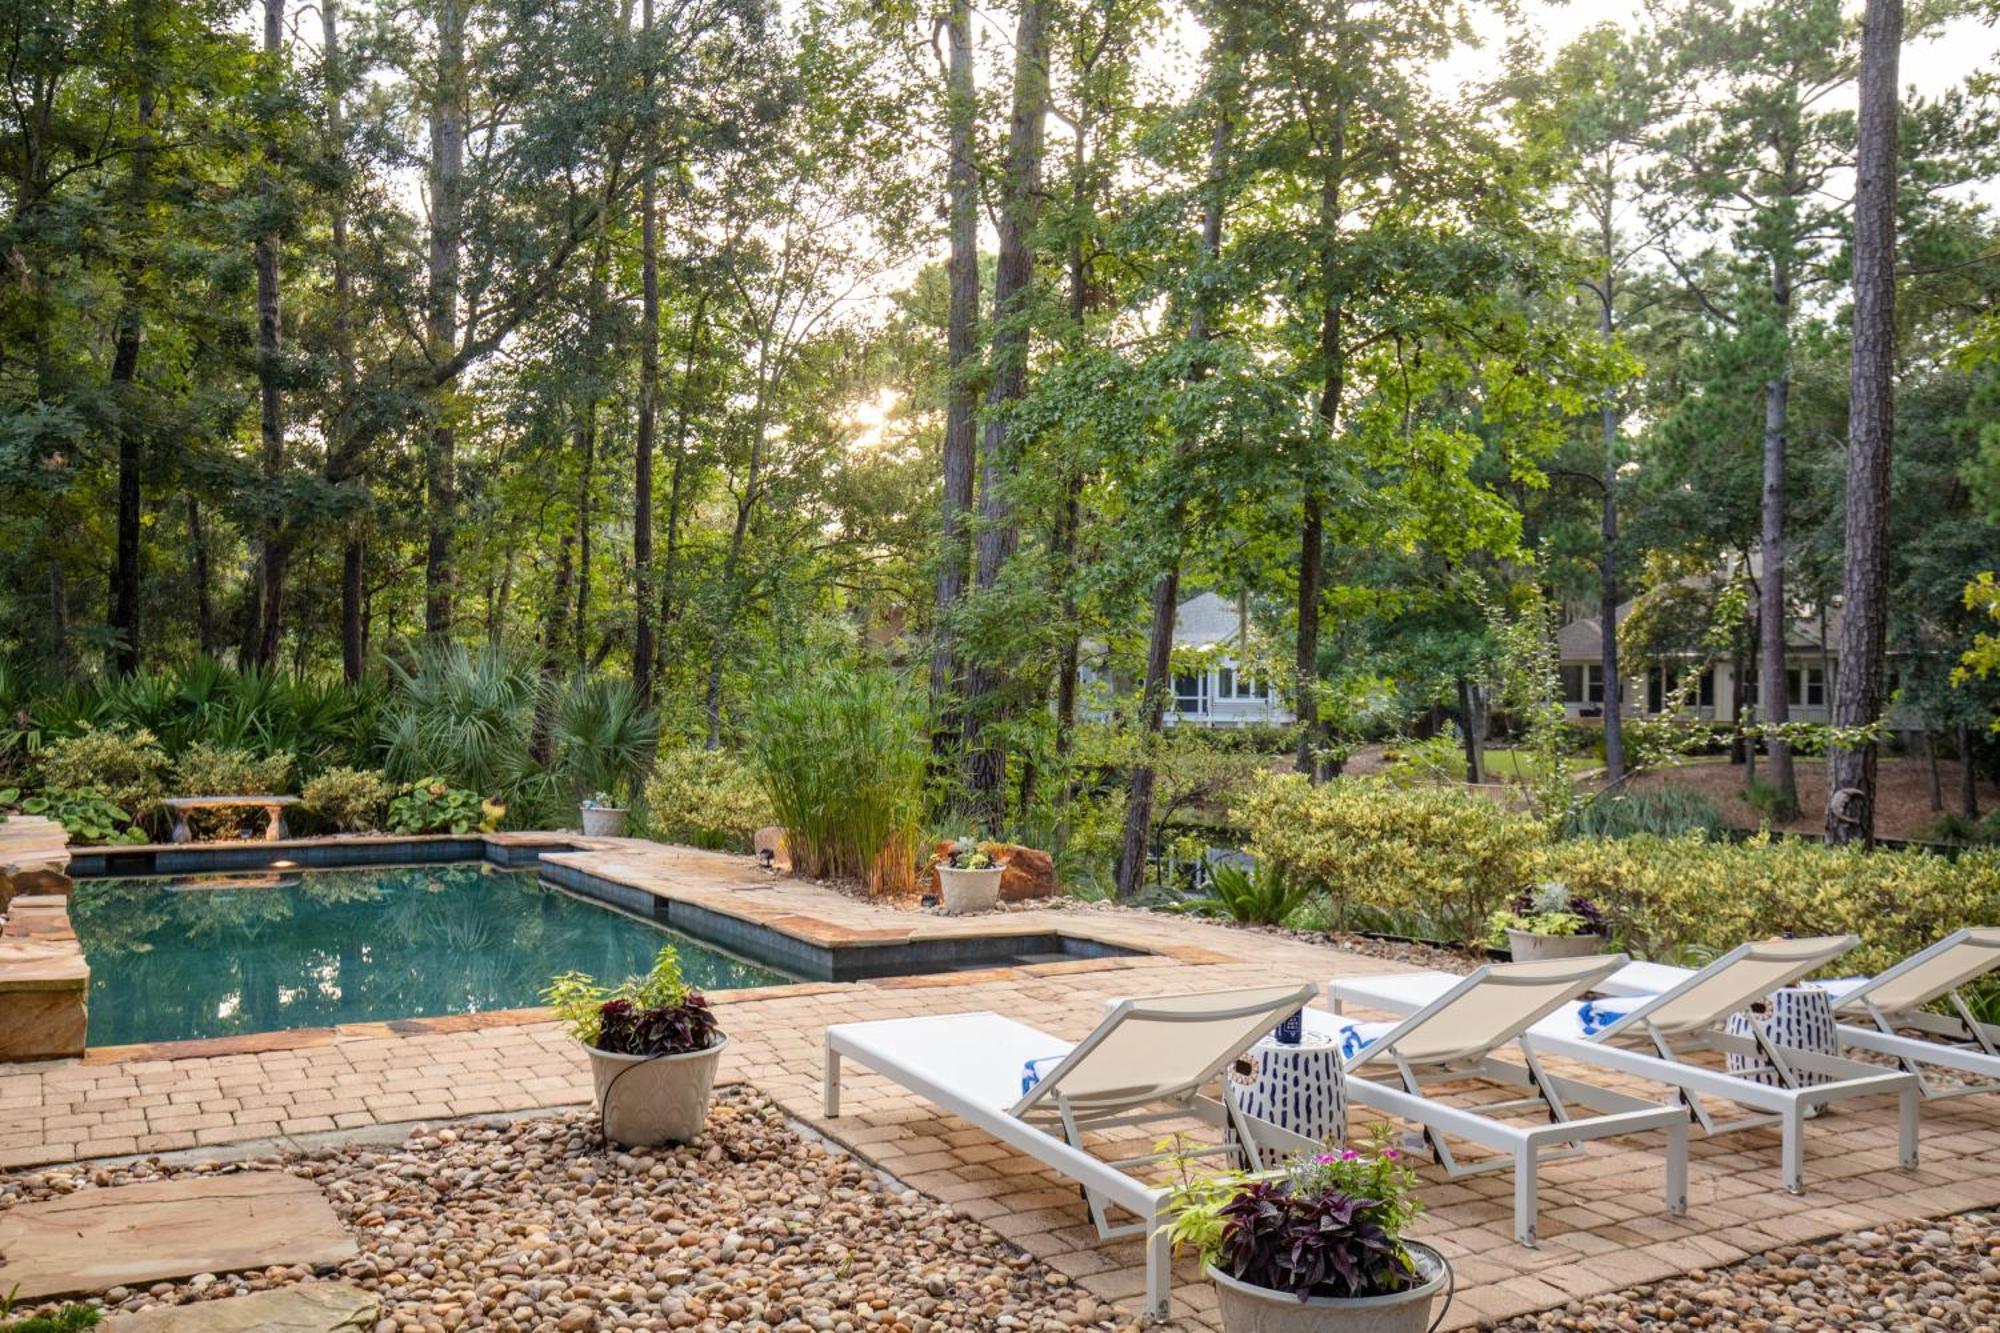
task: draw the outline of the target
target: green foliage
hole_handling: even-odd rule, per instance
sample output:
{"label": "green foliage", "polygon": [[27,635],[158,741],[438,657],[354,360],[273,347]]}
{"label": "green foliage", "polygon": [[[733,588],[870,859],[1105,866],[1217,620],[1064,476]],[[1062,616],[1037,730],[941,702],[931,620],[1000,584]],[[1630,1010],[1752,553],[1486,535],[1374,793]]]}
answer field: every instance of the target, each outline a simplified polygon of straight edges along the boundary
{"label": "green foliage", "polygon": [[489,831],[497,823],[479,792],[451,786],[443,777],[419,778],[389,802],[389,832],[410,834],[448,833],[463,834],[479,829]]}
{"label": "green foliage", "polygon": [[887,670],[841,667],[810,669],[800,664],[765,686],[749,724],[751,751],[785,836],[794,867],[809,877],[863,880],[874,890],[906,891],[913,883],[926,754],[919,711],[907,683]]}
{"label": "green foliage", "polygon": [[441,781],[489,795],[511,797],[539,773],[532,742],[541,695],[540,681],[532,670],[491,646],[473,652],[458,646],[431,643],[418,650],[411,664],[390,663],[395,687],[381,718],[385,774],[391,781]]}
{"label": "green foliage", "polygon": [[286,793],[293,767],[292,755],[281,752],[260,758],[248,750],[223,747],[199,741],[183,753],[174,766],[170,794],[179,796],[202,795],[261,795]]}
{"label": "green foliage", "polygon": [[642,1010],[678,1007],[695,994],[683,976],[676,949],[669,945],[662,947],[649,972],[642,977],[628,977],[616,989],[606,988],[589,975],[575,971],[554,976],[541,997],[577,1041],[589,1046],[596,1046],[602,1029],[604,1004],[621,999]]}
{"label": "green foliage", "polygon": [[1718,840],[1726,835],[1726,824],[1718,807],[1704,794],[1681,787],[1665,786],[1636,792],[1622,790],[1593,796],[1573,809],[1563,827],[1565,836],[1581,838],[1619,838],[1643,835],[1675,838],[1689,833]]}
{"label": "green foliage", "polygon": [[72,841],[80,845],[133,844],[146,842],[145,832],[135,825],[129,810],[93,787],[70,788],[50,787],[38,794],[24,799],[21,806],[23,813],[51,818],[62,824]]}
{"label": "green foliage", "polygon": [[954,839],[948,852],[934,859],[933,865],[956,870],[981,870],[993,868],[996,864],[994,857],[970,836]]}
{"label": "green foliage", "polygon": [[1348,903],[1426,914],[1450,939],[1480,939],[1493,911],[1534,881],[1538,855],[1547,840],[1543,822],[1508,810],[1486,795],[1448,787],[1403,788],[1379,779],[1344,778],[1315,787],[1296,774],[1263,779],[1237,807],[1233,819],[1249,832],[1248,848],[1261,863],[1329,897],[1339,929]]}
{"label": "green foliage", "polygon": [[41,754],[38,767],[40,782],[53,793],[91,791],[132,814],[120,817],[121,823],[146,814],[165,793],[168,760],[152,733],[143,729],[131,732],[102,730],[86,725],[75,735],[52,742]]}
{"label": "green foliage", "polygon": [[393,789],[377,771],[337,767],[328,769],[304,783],[301,795],[301,808],[317,816],[339,832],[367,832],[379,829]]}
{"label": "green foliage", "polygon": [[558,703],[552,735],[556,745],[559,768],[577,794],[599,792],[621,801],[635,795],[641,775],[653,759],[658,737],[657,713],[641,703],[629,680],[607,676],[580,677],[572,681]]}
{"label": "green foliage", "polygon": [[1721,952],[1743,942],[1788,932],[1807,936],[1853,931],[1864,943],[1837,964],[1844,974],[1870,974],[1959,928],[2000,920],[2000,849],[1968,849],[1954,859],[1927,853],[1831,848],[1810,840],[1756,838],[1743,843],[1711,841],[1697,836],[1660,838],[1643,835],[1616,841],[1565,841],[1545,849],[1541,860],[1547,872],[1602,904],[1606,915],[1620,923],[1628,949],[1658,958],[1694,946]]}
{"label": "green foliage", "polygon": [[757,829],[776,823],[776,813],[757,773],[741,756],[725,750],[682,747],[659,752],[643,793],[649,834],[659,839],[708,848],[744,852],[750,849]]}
{"label": "green foliage", "polygon": [[57,1308],[51,1313],[32,1315],[14,1319],[8,1317],[13,1307],[12,1295],[0,1302],[0,1333],[76,1333],[97,1327],[101,1323],[102,1315],[98,1309],[81,1304],[67,1303]]}
{"label": "green foliage", "polygon": [[1281,925],[1291,919],[1313,893],[1305,882],[1295,882],[1280,866],[1262,863],[1249,868],[1223,861],[1210,871],[1211,891],[1206,897],[1175,905],[1178,910],[1198,915],[1224,917],[1246,924]]}

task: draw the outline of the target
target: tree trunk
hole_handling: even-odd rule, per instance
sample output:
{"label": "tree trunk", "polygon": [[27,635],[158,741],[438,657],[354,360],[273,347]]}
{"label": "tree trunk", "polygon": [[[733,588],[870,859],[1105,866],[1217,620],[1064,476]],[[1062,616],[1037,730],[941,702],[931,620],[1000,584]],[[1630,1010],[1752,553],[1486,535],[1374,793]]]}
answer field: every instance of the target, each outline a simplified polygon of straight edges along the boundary
{"label": "tree trunk", "polygon": [[532,727],[531,750],[538,763],[545,766],[553,759],[552,725],[554,708],[567,650],[564,642],[566,626],[569,622],[570,594],[575,534],[567,531],[560,539],[549,604],[544,623],[540,672],[543,687],[539,693]]}
{"label": "tree trunk", "polygon": [[209,548],[199,502],[191,492],[185,498],[186,519],[189,531],[190,551],[190,569],[195,591],[196,637],[199,653],[203,656],[213,656],[215,652],[212,589]]}
{"label": "tree trunk", "polygon": [[[1323,587],[1325,498],[1309,454],[1304,461],[1294,673],[1294,707],[1299,731],[1294,766],[1316,784],[1325,776],[1320,756],[1326,749],[1327,737],[1319,716],[1318,697],[1319,616]],[[1318,224],[1323,240],[1318,257],[1322,307],[1319,353],[1324,368],[1316,413],[1330,441],[1337,438],[1345,384],[1344,305],[1337,274],[1346,152],[1346,107],[1344,101],[1335,114],[1321,181]]]}
{"label": "tree trunk", "polygon": [[1477,684],[1468,677],[1459,676],[1456,683],[1459,703],[1459,714],[1466,765],[1466,782],[1471,785],[1482,785],[1486,780],[1484,765],[1484,724],[1481,692]]}
{"label": "tree trunk", "polygon": [[[635,440],[633,561],[635,581],[635,623],[632,665],[634,690],[642,702],[651,701],[654,670],[652,549],[654,428],[659,384],[659,323],[655,156],[658,144],[649,137],[641,182],[641,301],[640,388]],[[649,57],[644,78],[649,118],[653,113],[654,73]],[[642,0],[642,31],[650,37],[653,26],[653,0]]]}
{"label": "tree trunk", "polygon": [[574,429],[574,442],[579,458],[580,476],[578,493],[577,532],[578,546],[576,592],[572,637],[577,666],[581,671],[588,655],[588,619],[591,594],[592,557],[592,496],[595,463],[597,402],[594,393],[580,406]]}
{"label": "tree trunk", "polygon": [[[343,677],[350,684],[359,683],[365,670],[366,632],[365,546],[359,518],[350,516],[343,542],[340,613]],[[348,219],[344,197],[335,197],[331,219],[333,306],[331,322],[336,350],[343,408],[352,407],[356,380],[351,339],[352,276],[348,259]],[[334,152],[344,156],[344,101],[346,78],[339,37],[339,0],[321,0],[322,53],[327,131]],[[345,485],[359,464],[338,411],[324,424],[327,436],[326,477],[332,483]]]}
{"label": "tree trunk", "polygon": [[1973,731],[1967,723],[1961,722],[1956,727],[1956,738],[1960,761],[1961,795],[1961,812],[1967,820],[1977,821],[1980,816],[1977,787],[1977,776],[1973,754]]}
{"label": "tree trunk", "polygon": [[669,487],[666,539],[660,589],[660,640],[658,670],[663,672],[666,664],[666,635],[673,621],[673,601],[679,549],[679,529],[697,360],[708,294],[705,286],[698,294],[691,318],[677,408],[677,418]]}
{"label": "tree trunk", "polygon": [[[1029,311],[1034,257],[1028,241],[1039,210],[1043,138],[1048,106],[1046,41],[1047,8],[1042,0],[1023,0],[1016,31],[1015,79],[1003,202],[998,221],[998,250],[993,304],[995,327],[990,341],[992,377],[986,400],[989,415],[979,445],[979,529],[975,543],[975,588],[990,592],[1019,541],[1009,486],[1016,468],[1008,433],[1007,410],[1026,392]],[[987,650],[966,669],[964,732],[968,762],[967,783],[974,812],[989,832],[998,835],[1004,822],[1005,750],[987,729],[1004,715],[1004,666]]]}
{"label": "tree trunk", "polygon": [[[1178,488],[1166,521],[1171,545],[1167,565],[1156,580],[1151,605],[1147,662],[1138,720],[1141,736],[1140,758],[1133,769],[1115,876],[1116,894],[1120,900],[1133,898],[1143,886],[1150,841],[1156,773],[1148,751],[1162,733],[1166,695],[1171,685],[1171,653],[1187,515],[1184,489]],[[1200,250],[1204,270],[1219,259],[1235,110],[1235,30],[1230,14],[1224,11],[1225,32],[1217,73],[1224,86],[1209,150]],[[1212,335],[1208,297],[1198,272],[1191,309],[1189,337],[1193,344],[1205,344]],[[1193,448],[1192,438],[1184,437],[1176,444],[1176,465],[1185,461]],[[1198,361],[1194,373],[1202,373]]]}
{"label": "tree trunk", "polygon": [[[1786,651],[1789,625],[1785,607],[1786,558],[1786,439],[1789,390],[1789,346],[1779,352],[1784,361],[1765,385],[1761,522],[1760,632],[1758,722],[1780,728],[1789,721]],[[1794,817],[1799,804],[1790,744],[1776,732],[1768,734],[1769,780],[1777,793],[1776,823]],[[1790,278],[1782,263],[1775,268],[1771,293],[1782,322],[1788,322]]]}
{"label": "tree trunk", "polygon": [[[1608,391],[1601,409],[1603,459],[1601,533],[1599,572],[1600,630],[1600,664],[1603,682],[1602,720],[1605,742],[1607,784],[1616,785],[1625,775],[1621,678],[1617,634],[1618,591],[1617,562],[1618,523],[1617,506],[1619,415],[1614,397]],[[1608,188],[1599,220],[1602,267],[1600,297],[1600,336],[1607,345],[1616,339],[1616,278],[1615,186]]]}
{"label": "tree trunk", "polygon": [[[1896,175],[1899,104],[1897,80],[1903,21],[1903,0],[1868,0],[1863,22],[1852,270],[1854,293],[1850,380],[1849,439],[1846,468],[1844,601],[1833,724],[1842,728],[1869,726],[1880,716],[1887,613],[1887,563],[1893,411]],[[1871,743],[1856,748],[1829,748],[1826,832],[1829,843],[1874,843],[1877,747]]]}
{"label": "tree trunk", "polygon": [[934,612],[934,642],[930,671],[934,757],[940,762],[947,761],[960,725],[954,702],[959,672],[951,618],[963,595],[967,576],[966,517],[971,507],[976,449],[974,389],[969,379],[978,351],[979,285],[978,234],[979,188],[973,148],[977,114],[969,0],[951,0],[946,23],[949,49],[947,84],[949,121],[946,177],[950,243],[947,336],[949,388],[941,461],[942,482],[941,529]]}
{"label": "tree trunk", "polygon": [[364,584],[365,550],[363,542],[357,536],[344,543],[341,594],[341,629],[343,677],[350,684],[358,683],[362,678],[365,667],[366,641],[364,612],[366,597]]}
{"label": "tree trunk", "polygon": [[[142,339],[143,319],[141,304],[145,274],[142,245],[134,245],[124,268],[110,379],[117,416],[116,532],[109,619],[114,638],[113,661],[120,674],[137,671],[141,658],[141,622],[140,618],[142,497],[141,476],[144,464],[144,435],[135,384]],[[126,189],[131,225],[143,232],[153,164],[152,128],[156,94],[151,78],[152,8],[149,0],[138,0],[131,8],[135,62],[142,78],[136,96],[136,134]]]}
{"label": "tree trunk", "polygon": [[1941,813],[1944,808],[1943,794],[1936,735],[1932,728],[1926,727],[1922,732],[1925,755],[1929,808],[1935,813]]}
{"label": "tree trunk", "polygon": [[[283,606],[289,549],[283,513],[278,503],[285,453],[282,370],[282,318],[279,280],[281,237],[274,228],[260,234],[254,256],[257,284],[258,337],[257,374],[259,383],[261,462],[267,491],[262,525],[261,620],[253,661],[268,668],[277,662],[283,627]],[[264,0],[262,49],[273,88],[280,82],[284,0]],[[282,145],[267,139],[263,186],[267,207],[275,205],[276,184],[271,174]]]}
{"label": "tree trunk", "polygon": [[[456,355],[461,255],[463,164],[465,125],[465,0],[437,0],[437,73],[430,106],[431,159],[429,165],[431,217],[428,265],[427,351],[435,365]],[[451,539],[456,523],[454,396],[458,377],[454,374],[439,384],[424,459],[427,530],[425,573],[427,634],[440,635],[449,631],[453,615],[455,569],[451,558]]]}

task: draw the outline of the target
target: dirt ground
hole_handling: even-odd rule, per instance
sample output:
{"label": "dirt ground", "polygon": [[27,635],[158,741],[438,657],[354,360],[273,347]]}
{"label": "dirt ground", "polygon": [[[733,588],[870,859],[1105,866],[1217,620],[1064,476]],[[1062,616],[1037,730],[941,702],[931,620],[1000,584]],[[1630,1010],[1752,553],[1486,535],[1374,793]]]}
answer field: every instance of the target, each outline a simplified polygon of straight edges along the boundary
{"label": "dirt ground", "polygon": [[[1931,808],[1926,766],[1922,759],[1885,757],[1880,761],[1877,803],[1877,835],[1885,838],[1913,838],[1939,814]],[[1743,798],[1744,769],[1724,762],[1698,762],[1643,775],[1633,780],[1634,788],[1647,789],[1671,785],[1701,792],[1716,803],[1729,823],[1742,828],[1758,828],[1760,817]],[[1826,781],[1824,762],[1813,758],[1795,761],[1802,817],[1779,827],[1788,830],[1818,832],[1824,828]],[[1939,762],[1944,807],[1948,812],[1960,809],[1961,770],[1957,762]],[[2000,807],[2000,788],[1990,782],[1978,783],[1978,805],[1982,814]]]}

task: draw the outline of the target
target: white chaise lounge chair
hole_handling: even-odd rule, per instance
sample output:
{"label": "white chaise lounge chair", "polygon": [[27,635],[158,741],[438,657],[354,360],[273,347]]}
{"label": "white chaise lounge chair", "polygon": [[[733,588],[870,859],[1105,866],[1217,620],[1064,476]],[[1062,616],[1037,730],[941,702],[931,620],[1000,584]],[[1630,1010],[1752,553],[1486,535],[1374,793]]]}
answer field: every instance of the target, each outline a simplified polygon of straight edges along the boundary
{"label": "white chaise lounge chair", "polygon": [[[1740,947],[1666,991],[1647,998],[1597,1028],[1579,1003],[1565,1004],[1529,1028],[1526,1035],[1533,1050],[1671,1086],[1709,1134],[1775,1124],[1782,1130],[1782,1178],[1789,1192],[1803,1192],[1805,1119],[1812,1108],[1843,1100],[1893,1093],[1899,1100],[1899,1159],[1907,1169],[1917,1165],[1920,1086],[1915,1076],[1845,1058],[1779,1047],[1758,1028],[1747,1038],[1722,1031],[1729,1016],[1836,959],[1859,942],[1852,936],[1757,942]],[[1416,1013],[1462,981],[1449,973],[1426,972],[1330,981],[1328,994],[1336,1010],[1349,1003],[1401,1014]],[[1701,1051],[1744,1055],[1762,1063],[1733,1073],[1690,1062],[1686,1056]],[[1723,1121],[1710,1114],[1704,1097],[1723,1098],[1758,1113]]]}
{"label": "white chaise lounge chair", "polygon": [[[1806,982],[1829,991],[1842,1046],[1892,1057],[1919,1080],[1925,1096],[1939,1098],[2000,1090],[2000,1026],[1980,1022],[1961,993],[1965,986],[2000,969],[2000,928],[1969,928],[1958,931],[1872,977]],[[1641,996],[1661,993],[1693,976],[1692,970],[1659,963],[1631,962],[1611,975],[1599,989],[1610,995]],[[1954,1085],[1940,1084],[1924,1076],[1924,1066],[1966,1075],[1969,1081]],[[1956,1016],[1929,1012],[1925,1007],[1938,1000],[1949,1000]]]}
{"label": "white chaise lounge chair", "polygon": [[[1665,1195],[1670,1212],[1686,1212],[1688,1117],[1683,1107],[1645,1100],[1546,1072],[1527,1035],[1533,1025],[1594,987],[1626,961],[1624,954],[1600,957],[1484,966],[1451,985],[1399,1023],[1361,1024],[1319,1011],[1307,1010],[1308,1025],[1342,1040],[1349,1099],[1423,1126],[1425,1139],[1448,1176],[1456,1177],[1512,1168],[1515,1173],[1515,1233],[1522,1245],[1536,1244],[1539,1163],[1581,1153],[1584,1141],[1658,1130],[1666,1132]],[[1528,1096],[1470,1106],[1451,1105],[1425,1092],[1424,1083],[1477,1081],[1527,1089]],[[1463,1163],[1451,1149],[1448,1138],[1465,1139],[1505,1154],[1497,1160]],[[1377,1065],[1400,1082],[1399,1087],[1362,1076]],[[1603,1113],[1577,1119],[1570,1106],[1584,1106]],[[1547,1123],[1522,1123],[1521,1112],[1539,1112]],[[1519,1048],[1519,1064],[1499,1057],[1509,1045]]]}
{"label": "white chaise lounge chair", "polygon": [[[1317,1146],[1241,1113],[1223,1077],[1221,1099],[1206,1095],[1207,1086],[1290,1013],[1309,1003],[1318,988],[1303,984],[1120,1001],[1092,1032],[1074,1044],[992,1012],[980,1012],[835,1025],[826,1029],[825,1113],[838,1117],[843,1060],[852,1060],[885,1076],[1080,1184],[1099,1234],[1105,1238],[1145,1236],[1147,1312],[1165,1318],[1170,1288],[1170,1246],[1162,1229],[1165,1190],[1138,1180],[1121,1169],[1158,1162],[1163,1153],[1108,1162],[1084,1149],[1088,1132],[1193,1116],[1233,1130],[1255,1166],[1262,1166],[1260,1150],[1293,1151]],[[1114,1205],[1136,1216],[1136,1222],[1113,1225],[1108,1212]]]}

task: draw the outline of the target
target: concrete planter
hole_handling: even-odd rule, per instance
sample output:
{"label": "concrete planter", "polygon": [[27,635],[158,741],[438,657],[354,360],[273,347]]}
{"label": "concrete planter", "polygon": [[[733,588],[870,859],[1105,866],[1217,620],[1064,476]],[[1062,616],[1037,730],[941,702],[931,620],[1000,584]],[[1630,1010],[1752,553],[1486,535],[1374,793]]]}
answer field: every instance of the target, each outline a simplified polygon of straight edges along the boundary
{"label": "concrete planter", "polygon": [[1448,1268],[1440,1253],[1418,1242],[1404,1243],[1417,1272],[1419,1284],[1408,1291],[1382,1296],[1354,1298],[1309,1297],[1302,1301],[1291,1293],[1254,1286],[1208,1266],[1207,1273],[1216,1286],[1223,1333],[1424,1333],[1431,1327],[1433,1304],[1447,1280]]}
{"label": "concrete planter", "polygon": [[1518,963],[1592,956],[1600,952],[1605,942],[1604,935],[1593,933],[1566,936],[1542,934],[1508,928],[1507,933],[1511,958]]}
{"label": "concrete planter", "polygon": [[600,837],[621,837],[625,835],[630,811],[626,808],[585,806],[580,808],[582,832],[585,836]]}
{"label": "concrete planter", "polygon": [[949,915],[965,914],[992,910],[997,904],[1003,869],[999,867],[972,870],[956,869],[941,865],[937,869],[944,912]]}
{"label": "concrete planter", "polygon": [[671,1056],[645,1057],[606,1052],[586,1046],[592,1069],[596,1098],[607,1139],[625,1146],[644,1146],[687,1142],[698,1136],[705,1124],[720,1056],[729,1042],[725,1036],[704,1050]]}

